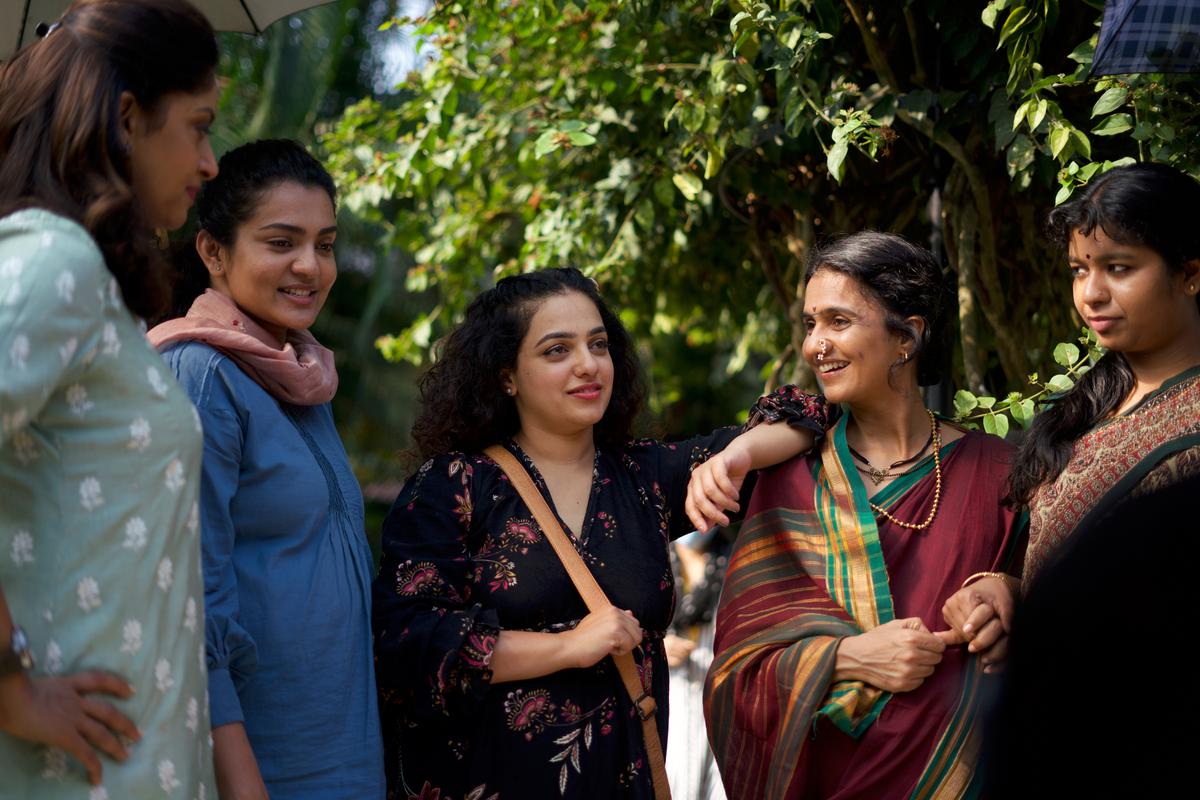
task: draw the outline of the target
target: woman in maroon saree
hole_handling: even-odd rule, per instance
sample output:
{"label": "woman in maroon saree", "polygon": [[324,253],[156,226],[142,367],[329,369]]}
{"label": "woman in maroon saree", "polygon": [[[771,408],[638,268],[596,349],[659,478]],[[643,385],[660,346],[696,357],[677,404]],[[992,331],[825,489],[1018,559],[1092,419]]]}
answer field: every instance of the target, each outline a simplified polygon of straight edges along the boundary
{"label": "woman in maroon saree", "polygon": [[997,656],[1005,632],[998,620],[966,648],[961,634],[943,629],[942,605],[980,573],[1003,571],[1013,559],[1024,520],[1002,505],[1010,447],[998,439],[952,427],[925,409],[919,387],[937,381],[943,316],[951,301],[938,264],[929,253],[895,236],[867,232],[841,240],[815,256],[806,275],[805,319],[809,330],[803,353],[820,375],[827,398],[844,412],[817,450],[761,473],[731,561],[717,623],[715,654],[705,691],[709,733],[730,798],[866,798],[967,796],[973,787],[977,741],[974,718],[985,665]]}

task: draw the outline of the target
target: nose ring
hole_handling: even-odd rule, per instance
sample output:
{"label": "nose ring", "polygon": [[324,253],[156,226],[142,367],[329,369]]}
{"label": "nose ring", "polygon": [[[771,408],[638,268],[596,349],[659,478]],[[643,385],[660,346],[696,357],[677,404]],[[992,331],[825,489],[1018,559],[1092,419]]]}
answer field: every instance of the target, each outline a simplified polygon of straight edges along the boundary
{"label": "nose ring", "polygon": [[819,351],[816,357],[817,362],[822,362],[826,355],[828,345],[827,340],[821,339],[818,344],[819,348]]}

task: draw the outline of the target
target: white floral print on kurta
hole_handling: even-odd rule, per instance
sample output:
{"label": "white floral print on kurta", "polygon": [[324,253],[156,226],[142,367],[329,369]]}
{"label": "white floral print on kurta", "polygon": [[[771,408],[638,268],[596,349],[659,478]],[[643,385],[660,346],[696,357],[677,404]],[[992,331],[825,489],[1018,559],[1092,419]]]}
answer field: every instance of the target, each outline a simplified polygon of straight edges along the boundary
{"label": "white floral print on kurta", "polygon": [[188,531],[193,534],[197,533],[199,526],[199,515],[198,502],[194,502],[189,512],[187,523],[186,523]]}
{"label": "white floral print on kurta", "polygon": [[78,341],[76,337],[71,337],[64,342],[59,348],[59,353],[64,367],[68,364],[76,352],[78,345]]}
{"label": "white floral print on kurta", "polygon": [[134,619],[125,620],[122,633],[123,639],[123,643],[120,649],[123,653],[136,654],[141,650],[142,644],[142,625],[138,620]]}
{"label": "white floral print on kurta", "polygon": [[76,283],[74,274],[70,270],[65,270],[59,274],[55,282],[55,288],[60,299],[65,303],[72,303],[74,299],[74,294]]}
{"label": "white floral print on kurta", "polygon": [[106,788],[102,786],[94,787],[90,790],[88,800],[109,800],[109,794]]}
{"label": "white floral print on kurta", "polygon": [[45,749],[43,753],[44,765],[41,775],[44,779],[61,781],[65,778],[67,768],[66,753],[62,749],[51,747]]}
{"label": "white floral print on kurta", "polygon": [[138,452],[143,452],[148,448],[151,442],[151,427],[148,421],[143,417],[138,416],[130,425],[129,429],[130,435],[129,448]]}
{"label": "white floral print on kurta", "polygon": [[195,598],[189,597],[186,602],[185,606],[184,623],[184,627],[190,632],[195,632],[197,624],[197,604]]}
{"label": "white floral print on kurta", "polygon": [[44,665],[47,672],[52,675],[57,674],[62,671],[63,663],[63,654],[60,646],[55,640],[50,640],[47,644]]}
{"label": "white floral print on kurta", "polygon": [[134,550],[138,550],[142,548],[146,545],[147,537],[147,526],[143,519],[139,516],[134,516],[126,524],[124,529],[125,537],[122,546],[127,549]]}
{"label": "white floral print on kurta", "polygon": [[180,783],[176,776],[176,767],[172,761],[164,759],[158,763],[158,774],[161,787],[165,793],[169,794],[179,787]]}
{"label": "white floral print on kurta", "polygon": [[185,485],[184,470],[181,460],[175,459],[166,467],[164,481],[167,489],[174,493],[182,489]]}
{"label": "white floral print on kurta", "polygon": [[162,658],[156,662],[155,669],[155,675],[156,685],[159,691],[164,693],[174,686],[174,680],[171,675],[171,666],[169,660]]}
{"label": "white floral print on kurta", "polygon": [[157,583],[158,587],[161,591],[166,592],[170,590],[173,580],[173,563],[169,557],[164,557],[159,563],[157,570]]}
{"label": "white floral print on kurta", "polygon": [[85,612],[90,612],[97,608],[101,605],[100,590],[98,583],[93,577],[85,577],[77,583],[76,591],[79,607]]}
{"label": "white floral print on kurta", "polygon": [[66,390],[66,399],[72,413],[76,416],[81,418],[96,405],[88,399],[88,395],[86,390],[81,384],[73,384]]}
{"label": "white floral print on kurta", "polygon": [[104,325],[102,331],[102,351],[103,355],[113,357],[119,356],[121,345],[118,333],[114,324],[110,322]]}
{"label": "white floral print on kurta", "polygon": [[93,511],[104,504],[104,500],[102,487],[98,479],[94,476],[90,476],[81,481],[79,488],[80,502],[84,509],[89,511]]}
{"label": "white floral print on kurta", "polygon": [[155,393],[160,397],[165,397],[168,392],[168,386],[161,374],[155,367],[148,367],[146,371],[147,380]]}
{"label": "white floral print on kurta", "polygon": [[28,337],[23,334],[18,334],[14,339],[9,351],[10,363],[16,368],[23,370],[27,368],[27,361],[30,351],[30,345]]}
{"label": "white floral print on kurta", "polygon": [[199,722],[199,703],[195,697],[190,697],[187,702],[186,709],[186,720],[185,725],[190,731],[195,732],[198,730]]}
{"label": "white floral print on kurta", "polygon": [[11,549],[11,556],[13,561],[17,566],[21,566],[33,563],[35,559],[34,552],[34,541],[32,535],[27,531],[23,530],[17,532],[12,540]]}

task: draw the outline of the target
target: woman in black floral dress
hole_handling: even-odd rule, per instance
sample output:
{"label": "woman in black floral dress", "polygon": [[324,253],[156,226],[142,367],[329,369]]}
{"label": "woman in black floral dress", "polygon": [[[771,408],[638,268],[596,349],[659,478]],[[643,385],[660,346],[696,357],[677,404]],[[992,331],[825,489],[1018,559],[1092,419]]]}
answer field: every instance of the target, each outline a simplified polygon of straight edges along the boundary
{"label": "woman in black floral dress", "polygon": [[[377,673],[383,706],[389,797],[447,800],[513,800],[528,798],[653,798],[653,790],[640,721],[609,654],[633,652],[643,681],[658,702],[659,735],[666,743],[667,670],[661,641],[673,614],[674,590],[666,543],[692,529],[684,512],[690,468],[719,452],[733,479],[806,449],[825,424],[823,403],[811,402],[802,415],[793,395],[764,397],[751,419],[787,419],[788,425],[722,429],[675,445],[629,438],[629,431],[644,394],[629,334],[599,296],[594,283],[573,269],[554,269],[506,278],[474,301],[422,382],[422,409],[412,433],[426,462],[405,485],[383,526],[383,557],[373,601]],[[514,453],[529,472],[614,606],[590,615],[562,565],[501,469],[480,451],[498,441]]]}

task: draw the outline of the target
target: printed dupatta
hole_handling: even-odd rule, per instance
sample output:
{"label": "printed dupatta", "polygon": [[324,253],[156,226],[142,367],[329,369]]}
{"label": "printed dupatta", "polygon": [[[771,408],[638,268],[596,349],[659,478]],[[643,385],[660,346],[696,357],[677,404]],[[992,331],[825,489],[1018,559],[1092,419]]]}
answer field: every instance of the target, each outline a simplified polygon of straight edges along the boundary
{"label": "printed dupatta", "polygon": [[[705,686],[705,708],[710,739],[731,797],[782,799],[801,795],[798,777],[801,749],[821,716],[852,737],[860,738],[881,713],[892,695],[860,681],[832,681],[838,642],[893,620],[895,615],[879,533],[869,500],[889,509],[933,470],[929,461],[869,498],[852,460],[846,440],[847,414],[842,417],[821,446],[819,465],[799,459],[775,469],[788,470],[785,481],[768,481],[779,490],[753,503],[732,555],[717,621],[715,655]],[[971,727],[980,675],[973,659],[958,704],[910,797],[919,798],[964,797],[969,792],[977,746]],[[944,456],[957,442],[943,447]]]}

